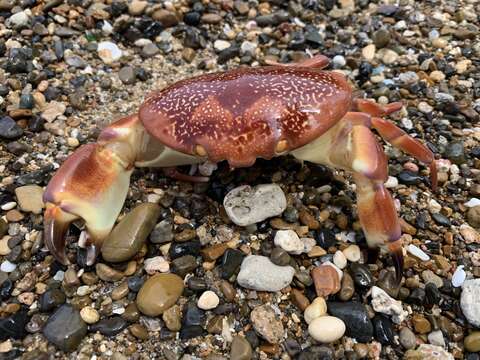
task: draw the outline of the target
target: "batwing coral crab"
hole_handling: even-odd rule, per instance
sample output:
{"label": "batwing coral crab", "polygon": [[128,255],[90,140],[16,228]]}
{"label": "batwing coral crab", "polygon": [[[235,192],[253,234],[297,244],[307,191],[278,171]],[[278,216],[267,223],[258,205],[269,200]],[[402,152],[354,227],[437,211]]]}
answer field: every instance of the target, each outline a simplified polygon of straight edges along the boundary
{"label": "batwing coral crab", "polygon": [[127,196],[130,177],[134,167],[167,167],[167,174],[181,180],[208,181],[208,178],[183,175],[174,170],[175,166],[208,162],[216,163],[225,160],[234,168],[251,166],[257,158],[269,159],[291,153],[295,158],[352,172],[356,186],[359,218],[369,246],[381,248],[392,254],[398,279],[401,278],[403,263],[400,225],[392,197],[383,184],[387,179],[387,159],[372,130],[376,130],[383,139],[422,162],[429,164],[433,190],[437,185],[434,154],[426,147],[396,126],[381,117],[401,109],[402,103],[397,102],[382,106],[364,99],[353,99],[351,88],[341,73],[323,70],[329,63],[328,58],[320,55],[296,64],[272,64],[268,66],[252,68],[240,68],[224,72],[207,74],[178,82],[148,97],[137,113],[118,120],[103,130],[96,142],[82,146],[67,159],[50,181],[44,195],[46,206],[45,219],[45,243],[58,262],[67,263],[64,236],[71,222],[80,218],[84,220],[87,232],[87,262],[93,264],[104,239],[110,232]]}

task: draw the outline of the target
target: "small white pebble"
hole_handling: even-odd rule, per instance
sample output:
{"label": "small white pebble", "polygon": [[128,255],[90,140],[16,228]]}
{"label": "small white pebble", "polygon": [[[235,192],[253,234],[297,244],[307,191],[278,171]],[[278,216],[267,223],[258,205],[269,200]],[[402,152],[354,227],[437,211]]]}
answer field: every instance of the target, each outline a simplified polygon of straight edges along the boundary
{"label": "small white pebble", "polygon": [[430,260],[430,257],[422,250],[416,246],[412,244],[409,244],[407,248],[408,252],[418,258],[423,261],[427,261]]}
{"label": "small white pebble", "polygon": [[359,261],[361,257],[361,253],[360,249],[358,245],[350,245],[350,246],[344,249],[343,252],[348,261],[353,262],[357,262]]}
{"label": "small white pebble", "polygon": [[146,259],[144,263],[144,267],[146,272],[149,274],[153,274],[158,271],[164,273],[168,272],[170,268],[169,262],[165,260],[164,257],[160,256],[156,256],[156,257]]}
{"label": "small white pebble", "polygon": [[399,183],[397,178],[393,176],[389,176],[386,182],[385,183],[385,187],[388,188],[393,188],[397,187]]}
{"label": "small white pebble", "polygon": [[469,202],[464,203],[465,206],[469,208],[470,208],[480,205],[480,199],[476,198],[473,198],[468,201]]}
{"label": "small white pebble", "polygon": [[58,270],[54,276],[53,279],[56,281],[62,282],[64,278],[65,272],[61,270]]}
{"label": "small white pebble", "polygon": [[339,250],[334,254],[333,259],[333,263],[340,269],[344,269],[347,265],[347,259],[342,251]]}
{"label": "small white pebble", "polygon": [[10,262],[11,261],[5,260],[0,266],[0,270],[6,273],[8,273],[12,272],[16,269],[17,265]]}
{"label": "small white pebble", "polygon": [[207,310],[213,309],[217,307],[219,303],[219,298],[215,292],[208,290],[203,293],[198,300],[197,305],[200,309]]}
{"label": "small white pebble", "polygon": [[466,278],[466,273],[463,268],[465,267],[462,265],[461,265],[457,267],[452,277],[452,285],[455,287],[461,287],[463,284]]}
{"label": "small white pebble", "polygon": [[309,324],[316,318],[320,317],[325,315],[327,311],[327,305],[325,299],[321,297],[318,297],[313,300],[313,302],[305,309],[304,314],[304,318],[306,323]]}
{"label": "small white pebble", "polygon": [[17,204],[16,202],[12,201],[13,202],[8,202],[2,205],[1,208],[2,210],[6,211],[11,210],[15,208]]}

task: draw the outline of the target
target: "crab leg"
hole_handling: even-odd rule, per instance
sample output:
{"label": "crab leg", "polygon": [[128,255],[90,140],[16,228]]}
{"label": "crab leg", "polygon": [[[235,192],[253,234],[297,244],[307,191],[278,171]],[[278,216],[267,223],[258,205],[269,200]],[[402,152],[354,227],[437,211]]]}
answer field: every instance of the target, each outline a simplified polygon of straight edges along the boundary
{"label": "crab leg", "polygon": [[123,119],[105,129],[100,136],[97,143],[89,144],[82,146],[67,159],[50,181],[44,194],[44,201],[46,205],[46,211],[44,216],[45,226],[45,242],[47,247],[57,260],[65,264],[69,263],[65,253],[65,241],[64,237],[70,223],[79,218],[84,220],[87,231],[87,263],[92,264],[100,250],[101,244],[112,228],[120,212],[126,197],[136,155],[133,146],[137,140],[138,133],[136,125],[138,121],[136,115]]}
{"label": "crab leg", "polygon": [[364,99],[357,99],[359,98],[353,100],[355,110],[365,113],[369,114],[369,115],[378,117],[381,116],[385,116],[400,110],[403,106],[403,102],[394,102],[389,104],[383,105],[378,104],[372,101]]}
{"label": "crab leg", "polygon": [[424,163],[429,164],[430,168],[430,174],[432,186],[432,190],[436,192],[437,186],[437,172],[434,154],[424,145],[417,140],[413,138],[395,125],[389,121],[375,117],[372,120],[372,125],[378,132],[383,139],[398,148]]}
{"label": "crab leg", "polygon": [[391,254],[394,262],[398,282],[401,278],[403,265],[403,256],[401,242],[401,232],[398,218],[392,198],[384,184],[387,178],[387,161],[382,148],[369,128],[371,121],[369,114],[362,113],[348,112],[340,122],[315,141],[292,152],[295,157],[299,159],[327,165],[353,172],[357,188],[358,209],[359,219],[365,234],[369,246],[373,248],[378,247],[385,250]]}

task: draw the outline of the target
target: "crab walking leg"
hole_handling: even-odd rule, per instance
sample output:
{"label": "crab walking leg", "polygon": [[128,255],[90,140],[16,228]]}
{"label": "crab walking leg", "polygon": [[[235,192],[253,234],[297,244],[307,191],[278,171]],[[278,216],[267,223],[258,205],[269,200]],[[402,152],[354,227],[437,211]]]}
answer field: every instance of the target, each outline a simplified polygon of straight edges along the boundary
{"label": "crab walking leg", "polygon": [[377,130],[381,137],[386,141],[420,161],[429,165],[430,169],[430,174],[432,186],[432,190],[436,191],[438,182],[436,165],[434,155],[425,145],[416,140],[392,123],[381,118],[373,117],[372,120],[372,127]]}
{"label": "crab walking leg", "polygon": [[369,114],[369,115],[378,117],[381,116],[385,116],[400,110],[403,106],[403,102],[395,102],[388,104],[384,105],[378,104],[370,100],[356,98],[353,102],[355,110],[365,113]]}
{"label": "crab walking leg", "polygon": [[387,160],[382,148],[369,128],[371,124],[369,114],[351,112],[346,114],[344,118],[322,136],[313,142],[293,151],[292,155],[299,159],[327,165],[352,172],[357,186],[358,210],[360,222],[364,231],[369,247],[374,248],[378,247],[391,254],[394,262],[398,281],[402,278],[403,258],[400,227],[398,218],[392,198],[384,184],[388,176],[387,171]]}

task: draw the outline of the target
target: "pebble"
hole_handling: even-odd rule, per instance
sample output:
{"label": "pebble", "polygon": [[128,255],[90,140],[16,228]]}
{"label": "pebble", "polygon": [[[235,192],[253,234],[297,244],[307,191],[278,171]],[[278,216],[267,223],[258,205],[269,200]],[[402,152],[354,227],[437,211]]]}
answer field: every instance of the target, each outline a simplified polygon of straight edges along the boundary
{"label": "pebble", "polygon": [[466,272],[464,271],[464,267],[463,265],[459,265],[452,276],[452,283],[453,287],[461,287],[465,281],[466,279]]}
{"label": "pebble", "polygon": [[233,340],[231,346],[230,355],[230,359],[233,360],[251,360],[253,355],[252,347],[248,341],[243,337],[239,335],[238,335],[233,338]]}
{"label": "pebble", "polygon": [[103,41],[103,42],[98,43],[97,50],[98,55],[105,64],[111,64],[114,62],[118,61],[122,56],[122,52],[118,47],[117,45],[111,42],[107,41]]}
{"label": "pebble", "polygon": [[352,263],[350,267],[351,273],[353,279],[355,284],[360,287],[365,288],[371,287],[373,284],[373,277],[370,271],[366,265],[358,263]]}
{"label": "pebble", "polygon": [[174,305],[168,309],[163,312],[162,317],[162,318],[165,323],[166,327],[171,331],[176,332],[180,330],[182,325],[181,322],[182,316],[182,312],[180,306],[176,305]]}
{"label": "pebble", "polygon": [[105,260],[111,262],[122,262],[131,259],[141,248],[145,242],[148,236],[155,226],[160,213],[160,209],[159,205],[151,203],[145,203],[136,207],[131,211],[117,224],[104,242],[101,249],[102,255]]}
{"label": "pebble", "polygon": [[284,329],[281,321],[278,316],[270,305],[266,304],[264,305],[258,306],[253,309],[250,315],[250,320],[255,330],[259,335],[270,343],[275,344],[279,343],[283,340],[284,334]]}
{"label": "pebble", "polygon": [[437,288],[439,288],[443,287],[443,282],[442,278],[437,275],[430,270],[424,270],[421,275],[426,285],[427,284],[430,282],[434,284]]}
{"label": "pebble", "polygon": [[93,324],[99,321],[100,320],[100,316],[97,310],[93,308],[90,306],[86,306],[80,310],[80,315],[84,322],[88,324]]}
{"label": "pebble", "polygon": [[428,261],[430,260],[430,256],[428,255],[422,250],[416,246],[412,244],[409,244],[407,248],[407,251],[414,256],[423,261]]}
{"label": "pebble", "polygon": [[35,214],[40,214],[44,206],[42,198],[43,196],[43,190],[40,186],[36,185],[25,185],[27,186],[16,187],[15,192],[17,198],[17,202],[21,210],[27,212],[31,212]]}
{"label": "pebble", "polygon": [[87,333],[87,325],[82,319],[78,310],[74,309],[71,305],[66,304],[58,308],[53,315],[49,318],[42,331],[45,337],[52,343],[60,349],[66,352],[75,350]]}
{"label": "pebble", "polygon": [[272,251],[270,255],[270,259],[273,264],[280,266],[284,266],[288,265],[291,259],[289,255],[286,251],[279,247],[275,247]]}
{"label": "pebble", "polygon": [[219,304],[219,298],[215,292],[208,290],[210,291],[205,291],[200,297],[198,300],[197,305],[200,309],[205,310],[210,310],[216,308]]}
{"label": "pebble", "polygon": [[50,123],[54,121],[58,117],[64,114],[66,110],[66,106],[64,103],[56,101],[51,101],[43,110],[41,114],[41,117],[46,121]]}
{"label": "pebble", "polygon": [[441,330],[434,330],[436,331],[432,331],[427,337],[430,344],[439,346],[443,348],[447,347],[446,346],[445,341],[443,334]]}
{"label": "pebble", "polygon": [[22,136],[23,134],[23,129],[19,126],[17,124],[11,117],[7,116],[4,116],[0,117],[0,137],[7,139],[16,139]]}
{"label": "pebble", "polygon": [[131,334],[137,338],[141,340],[147,340],[149,337],[149,333],[147,329],[143,326],[140,324],[133,324],[128,328]]}
{"label": "pebble", "polygon": [[429,344],[422,344],[415,350],[410,350],[405,353],[404,359],[409,360],[414,360],[418,359],[427,360],[454,360],[454,356],[441,347]]}
{"label": "pebble", "polygon": [[331,316],[323,316],[315,319],[310,323],[308,327],[308,331],[311,337],[317,341],[323,343],[330,343],[335,341],[341,338],[344,334],[346,330],[345,323],[341,320],[335,317]]}
{"label": "pebble", "polygon": [[421,315],[417,314],[415,315],[414,315],[412,319],[412,323],[414,327],[416,333],[423,334],[429,333],[431,330],[431,325],[429,321],[424,317]]}
{"label": "pebble", "polygon": [[301,254],[304,250],[304,244],[297,234],[292,230],[278,230],[275,235],[274,242],[275,245],[290,253],[295,254]]}
{"label": "pebble", "polygon": [[147,274],[152,275],[156,272],[160,272],[164,273],[169,272],[170,268],[170,264],[169,263],[164,257],[160,256],[156,256],[156,257],[145,259],[144,264],[144,268],[147,273]]}
{"label": "pebble", "polygon": [[472,279],[465,281],[462,287],[462,291],[460,299],[460,305],[462,312],[470,324],[480,328],[480,303],[478,300],[480,297],[480,279]]}
{"label": "pebble", "polygon": [[334,267],[329,265],[323,265],[315,268],[311,272],[311,276],[314,283],[317,296],[326,298],[328,295],[337,293],[341,289],[340,283],[340,279],[338,274]]}
{"label": "pebble", "polygon": [[248,226],[264,220],[271,217],[278,216],[285,210],[287,204],[285,195],[280,187],[275,184],[264,184],[253,187],[246,185],[238,187],[232,190],[225,196],[223,204],[228,217],[236,224],[240,226]]}
{"label": "pebble", "polygon": [[39,308],[41,312],[48,312],[52,310],[66,301],[66,297],[65,295],[61,290],[57,289],[50,289],[41,295],[39,302]]}
{"label": "pebble", "polygon": [[349,246],[343,250],[343,253],[348,261],[353,262],[357,262],[359,261],[361,257],[361,253],[360,249],[358,245],[351,245]]}
{"label": "pebble", "polygon": [[372,320],[375,336],[376,340],[380,342],[381,344],[386,345],[394,345],[394,332],[392,323],[389,318],[382,314],[376,314]]}
{"label": "pebble", "polygon": [[27,311],[18,311],[19,307],[17,303],[17,309],[13,310],[14,314],[0,319],[0,341],[2,341],[10,338],[17,339],[23,339],[26,335],[25,327],[26,327],[28,320]]}
{"label": "pebble", "polygon": [[339,250],[334,254],[333,259],[333,263],[340,269],[344,269],[347,265],[347,259],[343,252]]}
{"label": "pebble", "polygon": [[292,282],[295,271],[291,266],[278,266],[272,263],[269,258],[264,256],[250,255],[243,260],[237,279],[239,285],[245,288],[260,291],[267,291],[274,292],[279,291],[287,286]]}
{"label": "pebble", "polygon": [[161,244],[165,243],[170,242],[173,240],[174,236],[173,232],[172,223],[168,220],[167,219],[160,221],[155,227],[150,236],[150,241],[155,244]]}
{"label": "pebble", "polygon": [[125,329],[128,325],[125,319],[120,316],[115,316],[103,319],[94,324],[90,325],[90,331],[94,332],[98,331],[103,335],[110,337],[116,335]]}
{"label": "pebble", "polygon": [[119,78],[122,82],[123,84],[130,85],[134,84],[136,81],[136,73],[134,68],[130,66],[123,66],[118,73]]}
{"label": "pebble", "polygon": [[412,330],[411,330],[407,327],[403,327],[400,332],[399,335],[399,340],[401,345],[407,350],[415,348],[416,344],[416,339],[415,335]]}
{"label": "pebble", "polygon": [[475,353],[480,352],[480,331],[472,331],[466,338],[465,336],[464,343],[465,349],[470,352]]}
{"label": "pebble", "polygon": [[367,310],[365,306],[358,302],[328,302],[328,313],[342,320],[346,326],[346,335],[353,338],[362,343],[371,341],[373,334],[373,326],[369,318]]}
{"label": "pebble", "polygon": [[347,301],[351,299],[355,291],[354,284],[354,282],[352,278],[348,272],[345,272],[342,278],[341,284],[341,288],[339,294],[339,299],[343,301]]}
{"label": "pebble", "polygon": [[371,304],[374,310],[387,315],[391,315],[394,322],[398,324],[404,321],[408,314],[407,312],[403,310],[402,303],[399,301],[392,298],[382,289],[374,285],[371,290],[371,295],[372,297]]}
{"label": "pebble", "polygon": [[182,293],[184,288],[183,280],[178,276],[174,274],[156,274],[150,278],[144,283],[137,296],[136,303],[139,310],[144,314],[150,316],[157,316],[162,314],[166,310],[175,304]]}
{"label": "pebble", "polygon": [[304,312],[304,318],[306,323],[309,324],[316,318],[325,315],[327,311],[327,305],[325,299],[321,297],[316,297],[310,305],[308,305]]}
{"label": "pebble", "polygon": [[123,273],[112,268],[105,264],[99,263],[97,263],[95,267],[96,273],[101,280],[106,281],[112,281],[110,282],[118,281],[124,277]]}
{"label": "pebble", "polygon": [[17,268],[17,265],[7,260],[5,260],[1,263],[0,267],[0,271],[7,273],[11,273],[12,272]]}

